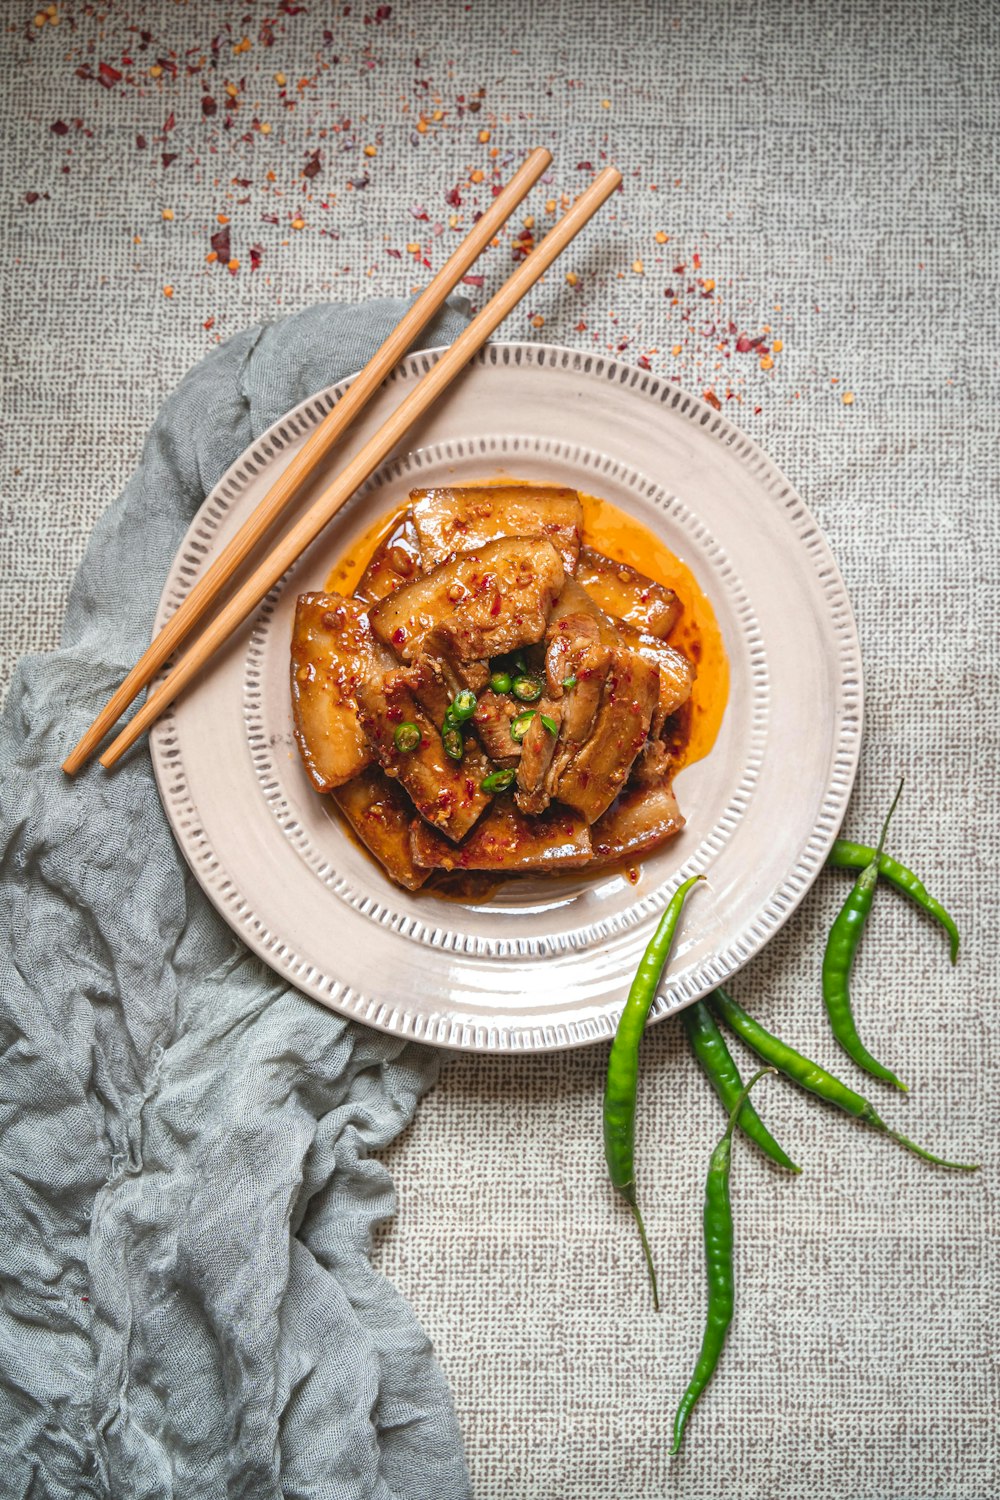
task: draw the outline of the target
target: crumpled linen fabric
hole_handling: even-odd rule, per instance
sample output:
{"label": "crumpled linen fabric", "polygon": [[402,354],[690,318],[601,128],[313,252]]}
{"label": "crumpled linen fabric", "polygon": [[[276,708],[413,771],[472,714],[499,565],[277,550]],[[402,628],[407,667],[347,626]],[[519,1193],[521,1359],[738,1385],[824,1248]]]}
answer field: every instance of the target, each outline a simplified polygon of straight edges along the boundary
{"label": "crumpled linen fabric", "polygon": [[[135,477],[98,523],[73,587],[60,648],[19,664],[0,726],[0,920],[5,937],[0,968],[0,1416],[5,1464],[0,1493],[38,1497],[293,1496],[332,1500],[455,1500],[469,1492],[461,1443],[447,1386],[414,1314],[367,1258],[372,1228],[395,1211],[392,1181],[374,1154],[402,1131],[436,1074],[436,1055],[342,1019],[292,991],[240,944],[200,890],[171,837],[145,749],[109,775],[93,769],[70,781],[59,763],[148,640],[165,573],[203,498],[248,444],[297,401],[359,368],[399,319],[405,304],[385,299],[356,308],[325,306],[234,336],[190,372],[156,418]],[[458,298],[423,336],[424,345],[450,341],[466,320]]]}

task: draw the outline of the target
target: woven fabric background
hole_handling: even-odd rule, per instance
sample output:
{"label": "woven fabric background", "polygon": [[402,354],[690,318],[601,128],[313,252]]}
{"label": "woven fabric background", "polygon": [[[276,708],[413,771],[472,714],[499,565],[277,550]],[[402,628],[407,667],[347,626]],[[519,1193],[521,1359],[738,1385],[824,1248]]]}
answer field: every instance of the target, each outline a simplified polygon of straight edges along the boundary
{"label": "woven fabric background", "polygon": [[[2,666],[56,641],[69,581],[95,517],[127,478],[161,398],[216,339],[318,300],[405,293],[424,282],[499,177],[534,143],[551,147],[556,163],[534,209],[534,234],[605,159],[625,170],[625,192],[509,324],[509,335],[618,351],[719,400],[793,478],[830,538],[855,603],[867,671],[867,745],[846,831],[871,838],[901,772],[909,779],[890,842],[955,912],[967,941],[953,971],[941,935],[885,890],[858,968],[857,1001],[866,1040],[914,1089],[884,1111],[921,1141],[985,1167],[973,1178],[933,1170],[778,1082],[763,1083],[757,1105],[805,1173],[788,1181],[747,1149],[735,1153],[738,1309],[721,1372],[694,1415],[682,1457],[667,1458],[671,1417],[697,1350],[703,1312],[700,1205],[704,1167],[723,1121],[673,1022],[657,1027],[643,1047],[640,1188],[663,1282],[664,1313],[650,1314],[633,1227],[605,1187],[598,1121],[605,1048],[531,1059],[455,1058],[389,1160],[402,1206],[376,1253],[430,1332],[455,1394],[478,1500],[633,1500],[669,1491],[685,1499],[986,1500],[997,1491],[997,1049],[998,608],[997,139],[1000,15],[988,1],[823,5],[800,3],[443,3],[62,3],[40,10],[15,0],[3,9],[4,360],[0,597]],[[820,1012],[818,959],[846,877],[828,875],[735,992],[789,1041],[849,1076]],[[499,285],[525,232],[518,222],[484,260],[473,303]]]}

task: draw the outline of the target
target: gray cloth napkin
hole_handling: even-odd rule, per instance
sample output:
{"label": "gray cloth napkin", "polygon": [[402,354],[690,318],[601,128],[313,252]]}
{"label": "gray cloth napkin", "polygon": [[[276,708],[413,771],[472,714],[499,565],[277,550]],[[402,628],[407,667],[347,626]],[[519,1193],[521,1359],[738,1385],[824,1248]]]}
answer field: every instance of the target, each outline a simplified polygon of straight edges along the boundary
{"label": "gray cloth napkin", "polygon": [[[390,1176],[371,1155],[403,1130],[436,1073],[435,1055],[339,1018],[291,990],[239,944],[196,884],[170,836],[145,750],[108,775],[92,768],[72,782],[58,771],[61,760],[148,640],[164,576],[194,513],[225,470],[264,429],[299,400],[360,367],[398,320],[405,304],[380,300],[356,309],[324,307],[236,336],[195,367],[160,411],[134,479],[98,523],[73,587],[59,650],[23,660],[13,680],[0,729],[0,928],[6,936],[0,971],[0,1286],[0,1429],[5,1457],[0,1493],[21,1496],[274,1496],[448,1500],[468,1493],[461,1441],[446,1385],[413,1313],[367,1258],[372,1228],[395,1211]],[[465,323],[464,305],[456,301],[425,336],[424,344],[450,341]]]}

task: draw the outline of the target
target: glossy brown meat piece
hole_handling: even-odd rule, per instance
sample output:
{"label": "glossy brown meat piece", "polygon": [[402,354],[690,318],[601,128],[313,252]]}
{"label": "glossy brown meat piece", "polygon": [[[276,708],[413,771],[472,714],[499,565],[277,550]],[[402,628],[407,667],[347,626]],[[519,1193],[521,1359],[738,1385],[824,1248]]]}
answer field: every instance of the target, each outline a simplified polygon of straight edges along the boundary
{"label": "glossy brown meat piece", "polygon": [[658,697],[658,669],[641,656],[622,645],[613,651],[594,727],[589,737],[575,752],[556,782],[555,796],[581,813],[588,823],[596,821],[616,797],[626,780],[632,765],[646,740]]}
{"label": "glossy brown meat piece", "polygon": [[[420,815],[455,842],[464,837],[492,800],[480,787],[480,782],[493,768],[471,736],[466,741],[464,760],[456,762],[444,753],[439,724],[435,724],[414,695],[405,671],[397,668],[388,652],[381,651],[373,674],[358,686],[358,700],[363,726],[383,770],[406,790]],[[400,752],[394,744],[395,729],[404,722],[415,723],[421,730],[421,744],[411,752]]]}
{"label": "glossy brown meat piece", "polygon": [[559,736],[561,713],[560,704],[542,697],[535,707],[535,712],[522,739],[517,775],[516,805],[523,814],[540,815],[549,805],[557,777],[551,774]]}
{"label": "glossy brown meat piece", "polygon": [[521,745],[512,738],[510,731],[511,722],[525,706],[506,694],[500,695],[488,688],[479,695],[472,725],[486,754],[495,762],[503,766],[515,766],[521,754]]}
{"label": "glossy brown meat piece", "polygon": [[541,817],[524,817],[507,796],[498,799],[469,836],[456,848],[425,825],[416,822],[411,832],[411,844],[414,861],[418,866],[451,870],[493,870],[506,873],[574,869],[588,864],[591,852],[591,842],[587,826],[581,818],[564,808],[552,809]]}
{"label": "glossy brown meat piece", "polygon": [[412,806],[399,786],[376,767],[372,767],[333,793],[334,800],[358,838],[375,857],[394,881],[408,890],[417,890],[425,883],[430,873],[413,862],[410,839],[410,826],[416,821]]}
{"label": "glossy brown meat piece", "polygon": [[681,614],[682,606],[674,591],[650,579],[627,564],[611,559],[585,545],[580,552],[576,578],[607,613],[661,640],[666,640]]}
{"label": "glossy brown meat piece", "polygon": [[658,702],[650,732],[655,736],[659,735],[665,722],[689,701],[697,674],[693,665],[682,653],[645,632],[634,631],[624,622],[621,627],[621,635],[628,645],[648,662],[656,665],[659,675]]}
{"label": "glossy brown meat piece", "polygon": [[529,485],[501,485],[480,487],[440,488],[412,491],[410,496],[416,531],[426,567],[433,567],[454,552],[473,550],[499,537],[540,536],[547,538],[559,554],[567,574],[574,571],[580,549],[582,528],[582,509],[577,492],[567,488]]}
{"label": "glossy brown meat piece", "polygon": [[567,578],[547,625],[545,665],[547,689],[550,696],[560,702],[563,708],[561,737],[565,745],[582,743],[593,729],[611,659],[611,650],[619,641],[611,627],[612,623],[599,609],[575,580]]}
{"label": "glossy brown meat piece", "polygon": [[621,859],[642,857],[682,830],[685,820],[681,814],[671,786],[663,783],[647,788],[629,785],[591,828],[594,867],[609,864]]}
{"label": "glossy brown meat piece", "polygon": [[373,603],[394,591],[420,574],[422,570],[420,548],[411,510],[407,510],[390,533],[375,549],[355,590],[356,596]]}
{"label": "glossy brown meat piece", "polygon": [[367,624],[366,605],[353,599],[345,600],[338,594],[314,593],[298,596],[291,645],[291,692],[295,737],[308,777],[317,790],[324,793],[350,780],[372,762],[372,753],[359,721],[356,698],[357,682],[370,673],[374,646]]}
{"label": "glossy brown meat piece", "polygon": [[381,600],[369,613],[372,632],[405,662],[416,660],[432,631],[444,652],[457,663],[478,662],[541,639],[552,606],[562,587],[565,570],[552,544],[540,539],[506,538],[488,543],[473,552],[461,553]]}

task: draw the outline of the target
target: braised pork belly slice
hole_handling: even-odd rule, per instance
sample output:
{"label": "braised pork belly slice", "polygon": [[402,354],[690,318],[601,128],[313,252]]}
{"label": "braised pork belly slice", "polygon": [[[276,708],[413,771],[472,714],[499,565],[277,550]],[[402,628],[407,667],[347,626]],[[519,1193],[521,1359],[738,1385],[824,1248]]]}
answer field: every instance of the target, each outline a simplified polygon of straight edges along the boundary
{"label": "braised pork belly slice", "polygon": [[645,632],[636,631],[622,621],[620,632],[627,645],[648,662],[656,666],[659,673],[658,703],[651,728],[653,736],[659,736],[666,722],[690,700],[696,676],[694,665],[680,652]]}
{"label": "braised pork belly slice", "polygon": [[355,590],[356,596],[370,602],[375,602],[404,585],[422,572],[421,552],[411,510],[407,510],[393,529],[375,549]]}
{"label": "braised pork belly slice", "polygon": [[583,519],[577,491],[561,487],[508,485],[487,487],[438,488],[412,491],[410,497],[415,527],[425,567],[431,568],[453,553],[472,550],[500,537],[541,536],[549,540],[559,554],[567,574],[575,570],[580,549]]}
{"label": "braised pork belly slice", "polygon": [[314,593],[298,596],[291,645],[291,691],[295,737],[309,780],[318,791],[327,792],[356,776],[372,762],[372,753],[359,721],[356,696],[357,683],[371,673],[375,645],[367,625],[366,604],[331,593]]}
{"label": "braised pork belly slice", "polygon": [[419,867],[453,870],[482,870],[512,873],[573,869],[587,865],[591,857],[591,842],[587,825],[580,817],[564,808],[553,808],[541,817],[525,817],[506,797],[497,801],[468,837],[456,848],[425,825],[415,822],[411,831],[411,845],[414,862]]}
{"label": "braised pork belly slice", "polygon": [[417,821],[408,798],[397,784],[376,767],[371,767],[333,793],[333,799],[357,836],[395,882],[411,891],[419,889],[429,877],[429,871],[413,862],[410,839],[410,825]]}
{"label": "braised pork belly slice", "polygon": [[551,608],[563,585],[564,567],[552,544],[542,539],[506,537],[453,557],[382,599],[369,613],[372,632],[404,662],[413,662],[425,647],[427,637],[434,631],[445,655],[459,663],[484,660],[541,639]]}
{"label": "braised pork belly slice", "polygon": [[590,735],[581,746],[576,747],[555,784],[554,797],[579,811],[588,823],[594,823],[608,807],[621,790],[636,758],[645,743],[658,699],[658,668],[624,645],[613,649],[597,715]]}
{"label": "braised pork belly slice", "polygon": [[[404,671],[398,668],[388,652],[380,651],[373,673],[358,685],[357,696],[363,726],[383,770],[406,790],[419,814],[454,842],[464,837],[492,800],[479,784],[493,768],[474,741],[467,738],[462,761],[454,761],[444,752],[440,722],[435,723],[417,699]],[[395,744],[395,732],[401,724],[415,724],[421,733],[420,743],[412,751],[401,751]]]}
{"label": "braised pork belly slice", "polygon": [[[659,696],[651,731],[654,736],[658,735],[664,722],[689,700],[696,676],[695,667],[683,654],[648,632],[640,630],[625,620],[609,615],[576,579],[567,579],[550,617],[546,634],[547,652],[546,668],[549,691],[555,694],[574,662],[582,662],[586,642],[601,643],[609,648],[622,643],[659,669]],[[592,706],[593,680],[585,670],[573,673],[577,678],[576,688],[590,686],[579,702],[577,713],[584,719]]]}
{"label": "braised pork belly slice", "polygon": [[515,766],[521,754],[522,744],[513,739],[511,732],[512,721],[523,711],[524,705],[506,694],[498,694],[488,688],[478,696],[476,709],[472,721],[472,726],[485,752],[491,760],[503,767]]}
{"label": "braised pork belly slice", "polygon": [[652,787],[628,786],[590,830],[593,849],[592,865],[606,865],[621,859],[642,857],[681,831],[685,822],[670,784],[661,783]]}
{"label": "braised pork belly slice", "polygon": [[650,579],[629,565],[610,558],[585,545],[581,548],[575,576],[607,613],[661,640],[666,640],[681,614],[682,606],[673,590]]}
{"label": "braised pork belly slice", "polygon": [[517,787],[515,801],[520,811],[526,814],[536,815],[544,812],[552,798],[555,779],[551,774],[559,737],[562,712],[560,704],[543,697],[537,704],[521,742],[521,752],[517,769]]}
{"label": "braised pork belly slice", "polygon": [[548,695],[562,703],[562,740],[571,744],[582,743],[592,732],[611,660],[611,649],[618,641],[611,622],[574,579],[567,579],[549,618],[545,639],[545,673]]}

